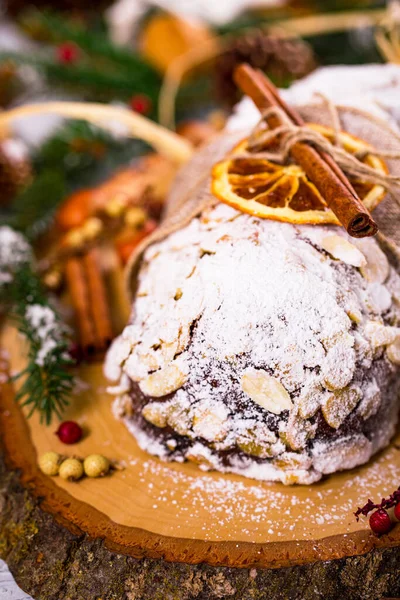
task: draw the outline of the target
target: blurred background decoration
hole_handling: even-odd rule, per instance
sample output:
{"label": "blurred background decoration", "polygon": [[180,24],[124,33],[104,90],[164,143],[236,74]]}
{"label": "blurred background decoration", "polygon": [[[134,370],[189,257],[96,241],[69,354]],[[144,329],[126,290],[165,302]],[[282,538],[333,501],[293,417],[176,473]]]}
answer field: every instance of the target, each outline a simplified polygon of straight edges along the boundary
{"label": "blurred background decoration", "polygon": [[374,26],[383,18],[385,6],[383,1],[361,0],[351,2],[324,0],[220,0],[214,3],[207,0],[119,0],[109,7],[107,2],[93,4],[82,0],[67,0],[58,2],[3,0],[2,19],[0,31],[0,105],[7,106],[24,93],[23,102],[41,97],[73,97],[87,100],[124,102],[141,113],[157,118],[157,106],[163,77],[171,73],[183,79],[179,89],[176,108],[178,120],[219,105],[220,101],[231,105],[236,98],[231,79],[232,68],[237,61],[245,59],[266,70],[278,85],[286,86],[319,65],[337,63],[354,64],[381,60],[374,38]]}
{"label": "blurred background decoration", "polygon": [[[400,3],[368,0],[125,0],[92,2],[85,0],[0,0],[0,222],[24,234],[34,249],[37,260],[13,282],[17,314],[24,315],[26,307],[26,282],[37,291],[41,305],[51,304],[52,297],[71,300],[59,319],[67,322],[73,335],[64,332],[60,348],[68,348],[73,360],[88,359],[86,349],[93,346],[97,359],[112,336],[118,334],[128,318],[129,306],[124,290],[122,270],[134,248],[157,227],[168,190],[177,169],[171,146],[179,147],[187,159],[192,150],[224,127],[241,97],[231,79],[235,66],[244,60],[267,73],[277,86],[284,88],[286,101],[293,102],[292,90],[307,103],[317,87],[336,102],[350,102],[355,98],[375,114],[380,112],[400,129],[398,102],[400,86],[400,25]],[[89,262],[92,276],[98,284],[109,323],[107,336],[89,345],[82,332],[96,329],[91,307],[81,299],[89,296],[86,274]],[[9,120],[9,113],[1,115],[1,110],[18,109],[26,114],[25,105],[61,100],[78,103],[80,120],[44,114]],[[133,124],[168,139],[162,156],[143,141],[130,137]],[[69,375],[51,369],[39,374],[41,381],[50,381],[62,387]],[[328,65],[358,65],[376,62],[377,66],[350,71],[337,67],[333,73],[319,68]],[[111,110],[100,103],[114,106],[113,116],[99,126],[95,116]],[[229,122],[229,127],[240,126],[241,110]],[[47,404],[46,420],[52,416],[54,393]],[[245,98],[241,108],[251,114],[251,101]],[[27,397],[34,397],[28,379]],[[90,110],[85,102],[101,105]],[[159,127],[157,123],[175,131],[178,135]],[[30,365],[37,370],[34,353]]]}
{"label": "blurred background decoration", "polygon": [[376,40],[379,50],[386,61],[396,64],[400,64],[400,2],[396,1],[389,2],[387,13],[384,18],[376,29]]}
{"label": "blurred background decoration", "polygon": [[[245,61],[265,71],[279,87],[286,87],[321,66],[333,64],[358,64],[399,60],[399,3],[368,0],[345,1],[315,0],[118,0],[114,3],[105,1],[94,4],[83,0],[46,1],[0,0],[0,107],[6,109],[24,104],[52,100],[93,101],[124,106],[178,132],[197,144],[223,127],[239,96],[231,75],[237,63]],[[62,200],[79,189],[94,186],[105,181],[121,166],[149,151],[145,143],[128,138],[120,122],[108,123],[107,132],[85,122],[64,120],[53,116],[18,120],[11,131],[0,131],[0,209],[7,222],[17,223],[28,205],[25,219],[36,233],[44,231]]]}
{"label": "blurred background decoration", "polygon": [[[400,62],[399,3],[374,0],[218,0],[122,0],[93,3],[82,0],[44,1],[0,0],[0,107],[5,109],[33,102],[52,100],[94,101],[122,105],[179,132],[197,144],[222,127],[240,97],[232,81],[232,73],[238,63],[245,61],[265,71],[279,87],[286,87],[323,65]],[[19,215],[22,206],[30,205],[30,219],[42,218],[46,224],[62,199],[78,189],[95,185],[107,180],[117,168],[150,150],[143,142],[127,138],[119,122],[109,123],[107,132],[81,121],[64,121],[54,116],[28,119],[16,123],[12,131],[0,131],[0,207],[9,220],[12,211]]]}

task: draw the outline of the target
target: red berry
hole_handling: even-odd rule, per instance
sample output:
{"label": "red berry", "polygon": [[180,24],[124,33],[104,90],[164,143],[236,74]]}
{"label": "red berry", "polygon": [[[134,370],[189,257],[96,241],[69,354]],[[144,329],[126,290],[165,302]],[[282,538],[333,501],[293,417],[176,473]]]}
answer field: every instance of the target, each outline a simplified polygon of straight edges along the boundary
{"label": "red berry", "polygon": [[72,342],[68,350],[68,352],[71,358],[77,365],[81,363],[83,359],[83,354],[82,347],[78,344],[76,342]]}
{"label": "red berry", "polygon": [[73,444],[79,442],[82,437],[83,432],[81,427],[77,423],[73,421],[66,421],[61,423],[57,431],[56,430],[56,435],[59,437],[60,441],[66,444]]}
{"label": "red berry", "polygon": [[389,516],[386,510],[381,508],[375,511],[370,517],[369,522],[371,530],[376,534],[380,535],[388,533],[392,529],[392,524]]}
{"label": "red berry", "polygon": [[141,114],[145,115],[149,113],[151,109],[152,105],[151,101],[149,97],[143,94],[139,94],[132,96],[129,103],[132,110]]}
{"label": "red berry", "polygon": [[58,61],[62,64],[74,64],[79,60],[80,56],[80,49],[75,43],[71,42],[65,42],[57,47],[56,51],[57,53],[57,57]]}
{"label": "red berry", "polygon": [[396,519],[400,520],[400,502],[398,502],[395,507],[394,510],[394,515],[396,518]]}

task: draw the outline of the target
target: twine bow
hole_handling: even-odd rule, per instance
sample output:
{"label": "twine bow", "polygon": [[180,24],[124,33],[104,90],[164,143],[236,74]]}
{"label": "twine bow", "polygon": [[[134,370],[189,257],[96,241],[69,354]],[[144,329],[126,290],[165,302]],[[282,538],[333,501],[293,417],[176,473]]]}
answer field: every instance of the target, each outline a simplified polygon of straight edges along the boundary
{"label": "twine bow", "polygon": [[[400,152],[376,150],[367,144],[354,154],[347,153],[341,145],[339,133],[341,128],[339,115],[335,106],[327,99],[323,97],[331,116],[332,128],[334,132],[334,143],[332,143],[319,132],[307,126],[298,126],[291,121],[283,110],[278,107],[271,107],[263,112],[260,120],[252,131],[248,141],[248,150],[240,156],[246,158],[250,157],[269,160],[279,164],[287,163],[291,149],[296,143],[305,142],[313,146],[317,149],[330,155],[343,171],[356,179],[369,183],[382,186],[393,194],[393,195],[400,206],[400,176],[381,173],[377,172],[373,167],[360,161],[369,154],[388,159],[400,159]],[[266,128],[266,120],[272,116],[278,117],[283,124],[279,127],[272,130]],[[273,141],[278,141],[279,147],[273,151],[268,151],[263,148]]]}

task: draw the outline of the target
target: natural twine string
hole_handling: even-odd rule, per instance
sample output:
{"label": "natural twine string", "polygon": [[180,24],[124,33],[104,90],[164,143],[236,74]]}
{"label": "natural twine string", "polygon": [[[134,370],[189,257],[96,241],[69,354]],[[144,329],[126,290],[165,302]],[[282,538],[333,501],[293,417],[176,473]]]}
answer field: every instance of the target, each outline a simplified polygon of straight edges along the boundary
{"label": "natural twine string", "polygon": [[[375,168],[360,161],[369,154],[388,159],[400,159],[400,153],[387,151],[377,150],[366,145],[354,154],[348,153],[340,144],[340,119],[336,108],[328,99],[324,98],[331,117],[335,143],[332,143],[320,133],[306,125],[300,127],[294,123],[280,107],[271,107],[263,112],[260,120],[254,129],[248,140],[248,150],[234,157],[238,158],[252,158],[265,159],[280,164],[286,164],[293,146],[300,142],[308,143],[320,151],[327,153],[348,175],[364,182],[382,186],[393,194],[400,206],[400,176],[392,175],[378,172]],[[273,129],[266,129],[266,120],[273,115],[283,123],[280,127]],[[273,151],[268,151],[264,149],[273,139],[278,141],[279,147]]]}
{"label": "natural twine string", "polygon": [[[185,226],[203,211],[219,202],[217,198],[211,194],[209,181],[211,165],[227,156],[231,156],[230,149],[239,142],[239,134],[225,132],[216,137],[212,143],[197,151],[194,159],[178,176],[163,220],[159,227],[138,246],[131,257],[126,270],[126,283],[129,296],[134,297],[137,281],[137,276],[142,256],[147,247],[163,239],[168,235]],[[340,131],[348,129],[342,126],[339,111],[344,109],[333,105],[329,107],[325,101],[328,120],[326,124],[337,130],[337,138]],[[400,250],[396,243],[380,231],[376,237],[380,243],[394,258],[400,269]],[[298,130],[301,135],[307,134],[309,140],[311,130],[304,127],[297,127],[287,120],[286,114],[279,113],[283,123],[282,131],[292,134],[294,129]],[[377,121],[369,115],[355,109],[345,109],[365,117],[366,123],[382,128],[382,136],[385,140],[386,125]],[[400,151],[390,152],[376,150],[365,144],[365,152],[391,159],[400,158]],[[332,145],[322,136],[312,136],[312,144],[316,139],[332,155]],[[261,135],[265,135],[265,115],[260,122],[258,128],[262,125]],[[258,142],[258,129],[256,128],[251,137],[252,141],[256,137]],[[399,177],[393,177],[394,182],[390,185],[398,187]],[[388,177],[385,177],[384,186],[389,186]],[[276,161],[277,157],[275,153],[269,158]],[[367,175],[377,176],[376,170]],[[313,120],[314,109],[308,120]],[[355,159],[357,168],[362,163]],[[276,136],[278,130],[274,130],[271,135]],[[398,138],[396,146],[399,147],[400,138]],[[255,155],[248,153],[246,157]],[[362,180],[366,177],[363,172]],[[337,117],[332,118],[335,112]],[[264,153],[263,158],[269,155]],[[337,150],[341,146],[335,146]],[[281,160],[285,160],[284,154]]]}

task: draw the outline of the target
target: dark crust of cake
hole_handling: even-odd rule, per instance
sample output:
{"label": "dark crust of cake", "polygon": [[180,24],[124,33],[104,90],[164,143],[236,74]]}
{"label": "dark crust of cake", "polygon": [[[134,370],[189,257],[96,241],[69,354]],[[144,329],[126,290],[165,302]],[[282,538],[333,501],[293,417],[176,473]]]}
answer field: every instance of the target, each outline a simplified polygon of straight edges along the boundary
{"label": "dark crust of cake", "polygon": [[[312,451],[314,445],[318,442],[328,443],[359,434],[363,435],[374,445],[374,453],[386,444],[374,444],[377,431],[377,424],[391,423],[394,429],[397,422],[397,398],[400,391],[400,378],[398,373],[394,371],[386,359],[382,358],[373,365],[371,370],[382,373],[380,379],[382,383],[380,389],[383,400],[377,413],[365,420],[357,412],[356,407],[338,429],[330,427],[324,418],[321,409],[309,420],[316,425],[315,437],[307,441],[306,451]],[[263,459],[246,453],[236,446],[228,450],[216,450],[215,445],[200,437],[189,438],[179,434],[171,426],[160,428],[148,422],[142,415],[142,409],[150,402],[162,403],[173,399],[177,393],[170,394],[162,398],[154,398],[144,395],[136,383],[132,382],[129,394],[132,402],[132,415],[125,419],[128,424],[132,424],[150,438],[161,444],[164,449],[163,458],[170,460],[186,461],[186,452],[196,441],[209,448],[213,455],[218,457],[218,462],[224,467],[228,468],[237,464],[237,459],[245,462],[249,459],[259,464],[268,463],[271,459]],[[288,410],[278,416],[268,413],[268,426],[271,431],[278,432],[279,422],[288,419]],[[230,397],[230,405],[234,405],[237,410],[244,410],[243,400],[233,401]],[[174,449],[169,444],[173,440]]]}

